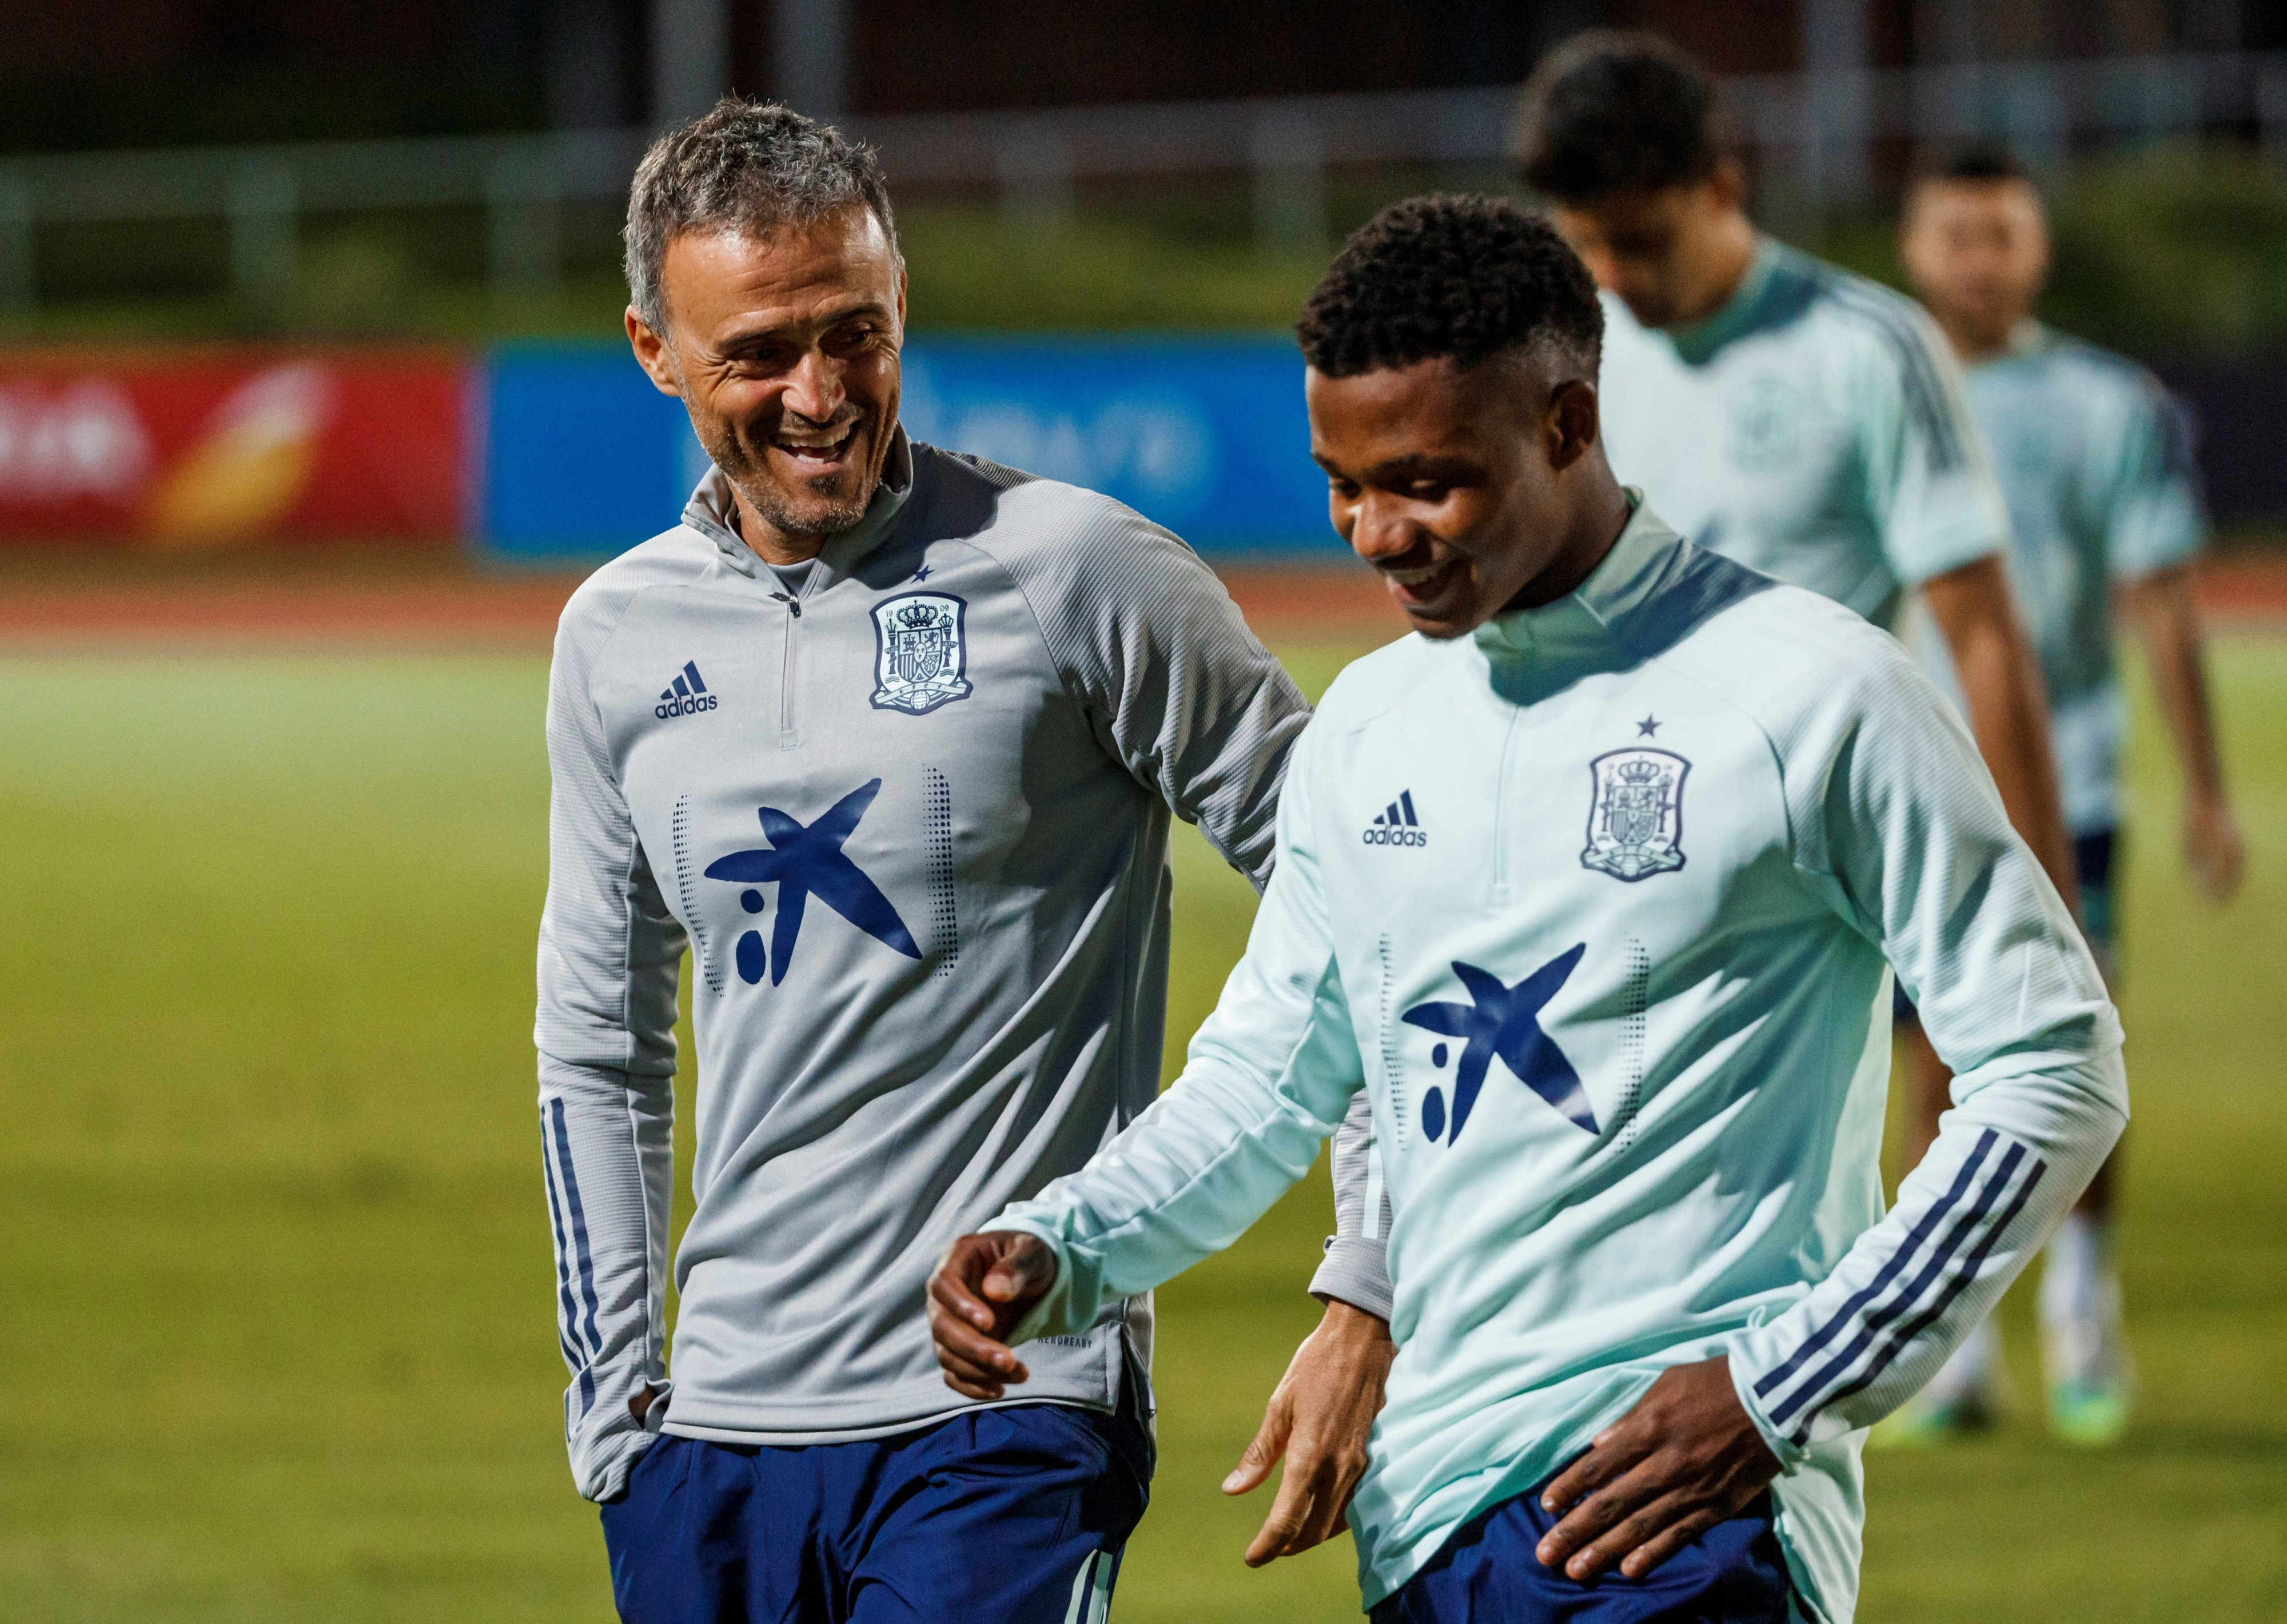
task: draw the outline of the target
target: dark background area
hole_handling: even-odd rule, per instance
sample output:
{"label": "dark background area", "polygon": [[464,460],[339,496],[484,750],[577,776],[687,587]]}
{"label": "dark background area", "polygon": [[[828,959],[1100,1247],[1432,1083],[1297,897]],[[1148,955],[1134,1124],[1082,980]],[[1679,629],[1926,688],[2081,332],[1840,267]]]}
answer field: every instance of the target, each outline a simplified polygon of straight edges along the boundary
{"label": "dark background area", "polygon": [[[0,8],[0,152],[542,130],[647,122],[651,5],[638,0],[4,0]],[[1725,74],[1790,71],[1803,65],[1796,0],[1523,0],[1393,5],[1377,0],[1011,0],[951,6],[936,0],[869,0],[851,7],[850,110],[863,114],[1491,84],[1519,80],[1546,46],[1584,27],[1606,24],[1657,28]],[[2056,59],[2287,46],[2287,8],[2262,0],[2032,0],[1988,6],[1950,0],[1869,0],[1864,21],[1870,67],[1957,59]],[[731,75],[740,91],[767,94],[776,84],[771,4],[759,0],[732,8]]]}
{"label": "dark background area", "polygon": [[[0,0],[0,155],[654,127],[661,114],[654,50],[694,0]],[[1374,0],[843,1],[848,43],[840,106],[855,117],[1515,85],[1547,48],[1581,28],[1603,24],[1657,28],[1727,75],[1799,73],[1830,0],[1460,0],[1400,7]],[[2192,401],[2218,514],[2236,520],[2287,516],[2287,461],[2271,450],[2287,432],[2287,168],[2246,129],[2209,124],[2195,137],[2077,138],[2047,180],[2058,226],[2059,272],[2044,311],[2061,327],[2152,362]],[[20,240],[24,297],[0,330],[33,342],[235,337],[444,338],[610,331],[621,302],[615,202],[568,199],[550,217],[559,266],[542,288],[508,295],[488,282],[487,216],[474,205],[302,217],[291,283],[258,305],[226,290],[234,247],[229,223],[211,213],[155,223],[46,223]],[[1499,168],[1326,170],[1318,231],[1266,254],[1244,175],[1188,175],[1082,185],[1052,229],[1016,220],[987,193],[906,185],[892,168],[914,252],[917,323],[958,329],[1281,327],[1335,240],[1389,198],[1421,189],[1508,185]],[[1857,60],[1872,70],[2287,51],[2287,4],[2252,0],[1863,0]],[[1764,219],[1804,246],[1895,284],[1890,215],[1918,154],[1894,134],[1866,147],[1867,188],[1845,205],[1805,210],[1767,187]],[[696,0],[724,27],[719,80],[747,94],[786,94],[801,70],[775,59],[775,44],[832,0]]]}

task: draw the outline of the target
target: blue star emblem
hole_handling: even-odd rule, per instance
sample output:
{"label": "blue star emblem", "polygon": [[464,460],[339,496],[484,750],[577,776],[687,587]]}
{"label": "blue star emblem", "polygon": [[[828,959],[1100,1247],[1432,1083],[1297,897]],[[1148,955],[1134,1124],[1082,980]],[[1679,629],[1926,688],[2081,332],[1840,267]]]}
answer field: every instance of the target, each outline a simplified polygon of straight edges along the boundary
{"label": "blue star emblem", "polygon": [[931,572],[930,568],[924,564],[916,569],[912,576],[911,580],[917,583],[926,581]]}
{"label": "blue star emblem", "polygon": [[1646,718],[1636,723],[1639,737],[1654,737],[1661,725],[1653,715],[1648,714]]}
{"label": "blue star emblem", "polygon": [[[775,882],[779,887],[768,966],[772,985],[779,985],[791,965],[809,898],[813,895],[847,921],[902,955],[919,959],[922,953],[889,899],[842,849],[879,792],[882,781],[876,777],[848,794],[807,826],[783,811],[765,806],[756,809],[769,847],[735,852],[716,861],[704,872],[710,878],[750,885]],[[764,967],[760,934],[749,931],[738,943],[736,957],[740,976],[751,984],[760,981]],[[749,912],[761,911],[762,894],[750,888],[740,899]]]}
{"label": "blue star emblem", "polygon": [[[1555,958],[1511,988],[1486,970],[1456,960],[1452,966],[1472,1001],[1468,1004],[1440,1002],[1419,1005],[1403,1013],[1403,1022],[1465,1042],[1455,1076],[1449,1136],[1444,1100],[1440,1091],[1432,1087],[1422,1101],[1423,1125],[1429,1139],[1455,1142],[1474,1108],[1492,1059],[1498,1055],[1513,1075],[1570,1121],[1592,1134],[1600,1131],[1581,1081],[1570,1061],[1538,1023],[1540,1011],[1565,983],[1585,953],[1585,942]],[[1444,1046],[1438,1045],[1441,1064]]]}

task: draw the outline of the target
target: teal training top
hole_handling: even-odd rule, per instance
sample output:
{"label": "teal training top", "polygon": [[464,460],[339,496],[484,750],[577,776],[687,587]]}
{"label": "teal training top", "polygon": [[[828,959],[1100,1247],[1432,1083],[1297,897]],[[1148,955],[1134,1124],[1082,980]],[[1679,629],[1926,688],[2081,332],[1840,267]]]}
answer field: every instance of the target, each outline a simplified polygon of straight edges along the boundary
{"label": "teal training top", "polygon": [[[1049,1242],[1060,1273],[1020,1336],[1064,1335],[1233,1241],[1305,1171],[1363,1091],[1386,1201],[1396,1359],[1350,1518],[1369,1605],[1398,1589],[1473,1515],[1549,1476],[1674,1365],[1728,1353],[1737,1393],[1784,1468],[1776,1485],[1777,1533],[1805,1606],[1835,1624],[1852,1614],[1860,1549],[1862,1431],[1925,1383],[2063,1216],[2126,1120],[2117,1020],[2071,917],[2007,820],[1967,733],[1895,643],[1844,610],[1692,547],[1642,509],[1578,593],[1443,643],[1410,636],[1349,666],[1296,744],[1278,816],[1278,861],[1247,948],[1175,1085],[1090,1163],[996,1219]],[[1885,1216],[1879,1165],[1890,1053],[1888,961],[1957,1076],[1938,1139]]]}
{"label": "teal training top", "polygon": [[1614,471],[1697,544],[1842,603],[1887,629],[1907,588],[2004,548],[2008,519],[1962,396],[1959,368],[1925,311],[1896,293],[1765,239],[1734,297],[1705,321],[1668,331],[1647,329],[1608,296],[1601,394],[1604,438]]}
{"label": "teal training top", "polygon": [[[2016,596],[2038,648],[2052,710],[2054,745],[2066,820],[2077,834],[2118,822],[2117,764],[2126,711],[2114,662],[2113,587],[2183,563],[2200,551],[2207,530],[2183,414],[2156,378],[2130,361],[2029,321],[2022,325],[2006,352],[1967,370],[1967,399],[1990,450],[2011,517],[2010,564]],[[1951,693],[1959,690],[1942,641],[1921,635],[1913,640],[1935,678]]]}

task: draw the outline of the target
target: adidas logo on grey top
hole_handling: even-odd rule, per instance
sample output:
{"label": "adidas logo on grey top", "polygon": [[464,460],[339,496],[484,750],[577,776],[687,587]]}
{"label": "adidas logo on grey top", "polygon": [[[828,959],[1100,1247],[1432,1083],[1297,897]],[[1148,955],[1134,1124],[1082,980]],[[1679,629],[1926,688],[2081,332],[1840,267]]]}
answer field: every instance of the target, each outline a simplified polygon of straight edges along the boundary
{"label": "adidas logo on grey top", "polygon": [[1382,812],[1376,815],[1362,834],[1363,844],[1414,847],[1427,847],[1428,832],[1420,826],[1409,789]]}
{"label": "adidas logo on grey top", "polygon": [[661,691],[653,714],[662,720],[716,709],[717,697],[708,690],[694,662],[687,662],[669,686]]}

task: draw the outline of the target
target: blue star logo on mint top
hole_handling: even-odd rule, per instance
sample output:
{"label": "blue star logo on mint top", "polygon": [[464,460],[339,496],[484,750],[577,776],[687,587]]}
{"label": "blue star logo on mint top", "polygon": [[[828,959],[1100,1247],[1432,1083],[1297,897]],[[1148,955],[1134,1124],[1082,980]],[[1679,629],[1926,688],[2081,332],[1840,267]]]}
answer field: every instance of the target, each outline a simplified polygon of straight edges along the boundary
{"label": "blue star logo on mint top", "polygon": [[[1558,956],[1511,987],[1490,971],[1457,960],[1451,966],[1472,1001],[1425,1003],[1405,1011],[1402,1021],[1465,1043],[1455,1074],[1450,1116],[1442,1090],[1430,1088],[1421,1102],[1422,1126],[1430,1141],[1456,1142],[1477,1100],[1492,1060],[1497,1056],[1521,1082],[1577,1126],[1593,1134],[1600,1131],[1578,1072],[1538,1021],[1541,1010],[1568,980],[1585,953],[1585,942]],[[1442,1068],[1447,1046],[1440,1043],[1432,1059]]]}
{"label": "blue star logo on mint top", "polygon": [[[807,826],[778,808],[764,806],[756,810],[770,847],[735,852],[716,861],[704,871],[708,878],[755,886],[774,882],[779,888],[767,966],[772,986],[780,985],[791,965],[810,899],[813,895],[853,926],[899,953],[919,960],[922,951],[895,909],[877,886],[844,852],[843,847],[882,786],[876,777],[844,796]],[[761,981],[766,966],[761,934],[748,930],[736,943],[735,958],[740,977],[750,985]],[[760,913],[765,903],[761,891],[749,887],[740,899],[749,913]]]}

